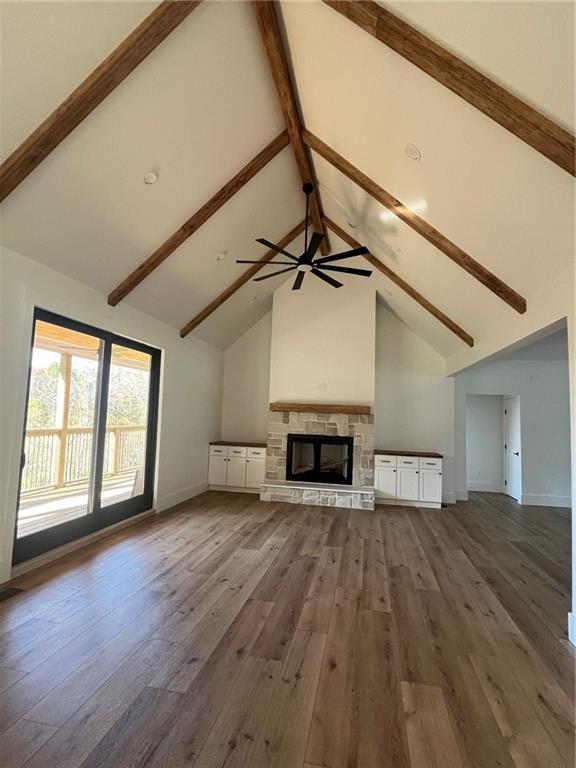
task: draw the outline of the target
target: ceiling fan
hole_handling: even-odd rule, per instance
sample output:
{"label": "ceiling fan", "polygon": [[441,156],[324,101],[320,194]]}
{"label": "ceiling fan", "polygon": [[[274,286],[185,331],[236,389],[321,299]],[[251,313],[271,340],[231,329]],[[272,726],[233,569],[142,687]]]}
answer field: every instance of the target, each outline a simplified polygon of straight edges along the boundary
{"label": "ceiling fan", "polygon": [[[283,269],[254,279],[254,281],[262,281],[276,276],[280,274],[294,271],[298,272],[291,290],[300,290],[306,272],[314,275],[335,288],[340,288],[343,284],[324,272],[328,271],[370,277],[373,271],[369,270],[340,266],[332,266],[332,262],[338,261],[369,253],[368,248],[362,247],[316,259],[314,258],[324,237],[322,233],[313,232],[308,241],[309,202],[313,189],[312,183],[304,183],[303,190],[306,195],[306,223],[304,252],[298,257],[264,238],[258,238],[257,241],[270,249],[287,257],[292,261],[268,261],[263,266],[289,265]],[[242,260],[237,260],[237,263],[260,264],[262,261]]]}

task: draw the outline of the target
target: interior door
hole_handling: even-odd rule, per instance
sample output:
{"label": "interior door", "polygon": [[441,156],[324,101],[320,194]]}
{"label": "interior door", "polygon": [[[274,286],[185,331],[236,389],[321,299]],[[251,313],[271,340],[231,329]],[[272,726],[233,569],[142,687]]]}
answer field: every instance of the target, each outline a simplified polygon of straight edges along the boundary
{"label": "interior door", "polygon": [[520,502],[522,484],[521,441],[520,396],[504,397],[503,403],[504,411],[504,452],[505,474],[505,493]]}
{"label": "interior door", "polygon": [[13,563],[18,563],[150,508],[152,504],[159,379],[160,351],[116,335],[47,311],[36,309],[27,395]]}

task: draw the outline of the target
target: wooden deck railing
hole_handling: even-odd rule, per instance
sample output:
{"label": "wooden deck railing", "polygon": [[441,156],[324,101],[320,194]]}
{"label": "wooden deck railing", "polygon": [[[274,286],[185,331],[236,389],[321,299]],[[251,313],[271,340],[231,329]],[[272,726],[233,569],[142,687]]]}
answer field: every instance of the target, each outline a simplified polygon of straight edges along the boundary
{"label": "wooden deck railing", "polygon": [[[41,490],[62,488],[88,479],[92,457],[92,429],[88,427],[69,427],[64,429],[31,429],[26,431],[24,452],[26,457],[26,463],[22,474],[21,495]],[[146,425],[126,425],[106,427],[104,455],[104,476],[112,476],[144,466]]]}

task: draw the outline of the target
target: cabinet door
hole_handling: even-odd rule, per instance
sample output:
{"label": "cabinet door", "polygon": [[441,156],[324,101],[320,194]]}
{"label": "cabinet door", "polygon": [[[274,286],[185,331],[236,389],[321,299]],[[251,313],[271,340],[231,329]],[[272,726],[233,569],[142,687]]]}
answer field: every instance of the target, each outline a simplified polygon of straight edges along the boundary
{"label": "cabinet door", "polygon": [[209,459],[209,472],[208,481],[209,485],[226,485],[227,467],[227,460],[225,456],[221,456],[211,455]]}
{"label": "cabinet door", "polygon": [[265,473],[265,460],[261,459],[248,458],[246,465],[246,480],[245,485],[249,488],[259,488],[264,483]]}
{"label": "cabinet door", "polygon": [[376,467],[375,472],[375,493],[377,498],[395,499],[397,491],[396,484],[396,469],[391,467]]}
{"label": "cabinet door", "polygon": [[434,470],[421,470],[420,475],[420,500],[435,503],[441,503],[442,499],[442,477],[441,472]]}
{"label": "cabinet door", "polygon": [[419,477],[418,470],[415,469],[399,467],[397,471],[397,498],[400,499],[414,501],[418,501],[419,497]]}
{"label": "cabinet door", "polygon": [[246,475],[246,458],[228,458],[228,464],[226,481],[226,485],[237,487],[245,487]]}

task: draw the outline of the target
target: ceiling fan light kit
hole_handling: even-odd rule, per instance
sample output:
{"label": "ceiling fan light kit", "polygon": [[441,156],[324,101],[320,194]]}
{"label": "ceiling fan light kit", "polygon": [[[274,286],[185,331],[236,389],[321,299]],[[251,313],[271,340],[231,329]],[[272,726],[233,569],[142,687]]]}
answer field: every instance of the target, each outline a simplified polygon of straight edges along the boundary
{"label": "ceiling fan light kit", "polygon": [[[342,283],[325,272],[329,271],[366,277],[371,277],[372,270],[332,265],[332,262],[343,260],[368,253],[368,248],[362,247],[316,259],[316,255],[324,237],[322,233],[312,232],[309,240],[308,235],[309,210],[310,196],[313,191],[313,186],[310,182],[303,184],[303,190],[306,196],[306,223],[304,252],[298,257],[264,238],[258,238],[257,242],[286,257],[291,261],[270,261],[262,266],[283,266],[284,268],[266,275],[254,278],[255,282],[266,280],[284,273],[295,271],[296,277],[291,290],[299,290],[307,273],[314,275],[334,288],[342,287]],[[262,262],[251,260],[237,260],[237,263],[245,263],[258,264]]]}

